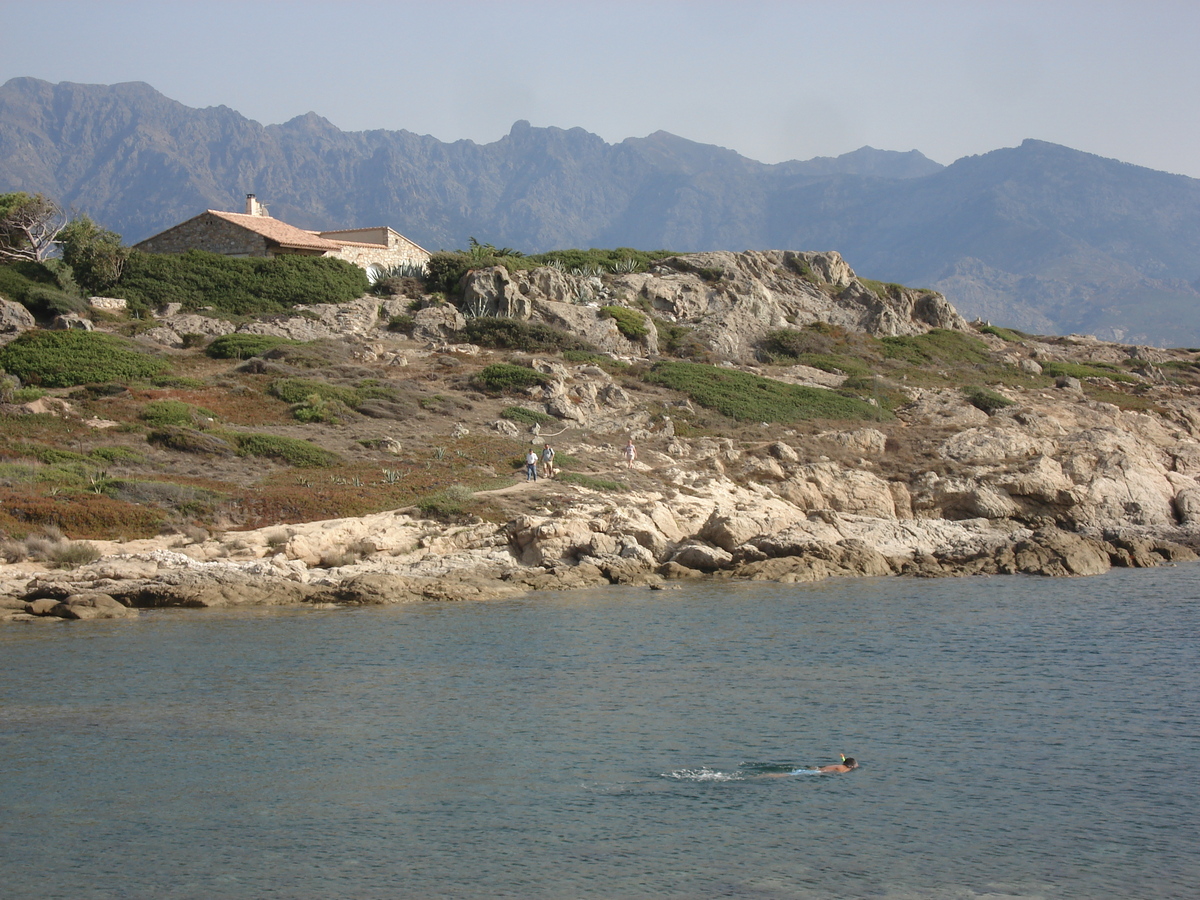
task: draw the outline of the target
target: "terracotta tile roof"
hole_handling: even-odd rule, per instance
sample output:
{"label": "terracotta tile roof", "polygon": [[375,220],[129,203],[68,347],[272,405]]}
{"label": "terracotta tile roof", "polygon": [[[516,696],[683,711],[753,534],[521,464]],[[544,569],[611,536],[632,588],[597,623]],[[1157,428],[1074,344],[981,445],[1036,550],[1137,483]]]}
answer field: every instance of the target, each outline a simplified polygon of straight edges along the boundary
{"label": "terracotta tile roof", "polygon": [[208,213],[263,236],[273,243],[286,248],[330,251],[338,249],[341,242],[327,240],[311,232],[300,229],[268,216],[258,216],[213,210],[207,210]]}

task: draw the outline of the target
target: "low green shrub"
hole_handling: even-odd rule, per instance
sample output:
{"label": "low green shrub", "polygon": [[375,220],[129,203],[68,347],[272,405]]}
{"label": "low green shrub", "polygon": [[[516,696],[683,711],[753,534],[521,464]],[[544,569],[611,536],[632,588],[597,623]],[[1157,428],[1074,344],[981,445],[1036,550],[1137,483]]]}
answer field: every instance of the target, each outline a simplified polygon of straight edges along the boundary
{"label": "low green shrub", "polygon": [[591,364],[602,368],[611,373],[625,371],[630,368],[629,363],[614,359],[602,353],[578,350],[567,350],[562,353],[562,361],[577,364]]}
{"label": "low green shrub", "polygon": [[500,413],[501,417],[527,425],[546,425],[558,422],[554,417],[543,413],[518,406],[510,406]]}
{"label": "low green shrub", "polygon": [[990,352],[984,342],[977,338],[962,332],[945,329],[934,329],[924,334],[885,337],[880,340],[885,358],[901,360],[915,366],[941,365],[945,366],[986,364],[991,361]]}
{"label": "low green shrub", "polygon": [[981,333],[990,334],[999,338],[1007,342],[1020,342],[1028,336],[1015,330],[990,325],[986,325],[979,329]]}
{"label": "low green shrub", "polygon": [[885,300],[890,298],[894,299],[899,297],[901,292],[906,289],[904,285],[893,283],[885,283],[871,279],[861,278],[857,280],[870,290],[878,297]]}
{"label": "low green shrub", "polygon": [[257,433],[231,433],[227,435],[237,445],[238,455],[273,459],[298,468],[311,468],[326,467],[344,464],[344,460],[336,453],[323,449],[308,441],[280,436]]}
{"label": "low green shrub", "polygon": [[40,321],[47,322],[56,315],[81,313],[86,307],[85,302],[69,276],[70,271],[56,259],[45,263],[29,261],[12,261],[0,264],[0,295],[23,305]]}
{"label": "low green shrub", "polygon": [[353,418],[355,411],[345,403],[336,399],[331,399],[318,394],[312,394],[303,401],[295,405],[292,410],[293,417],[298,421],[308,424],[318,423],[333,424],[341,424]]}
{"label": "low green shrub", "polygon": [[203,389],[208,386],[205,381],[192,377],[168,375],[162,375],[151,378],[149,382],[153,387],[186,390],[196,390]]}
{"label": "low green shrub", "polygon": [[1090,365],[1055,361],[1049,361],[1042,364],[1042,374],[1051,377],[1067,376],[1082,379],[1093,377],[1107,378],[1117,382],[1132,383],[1138,383],[1139,379],[1104,364],[1094,364]]}
{"label": "low green shrub", "polygon": [[612,249],[601,249],[593,248],[588,250],[572,249],[558,250],[526,257],[520,262],[533,267],[556,265],[568,271],[577,270],[603,270],[616,273],[638,272],[645,271],[658,260],[679,255],[668,250],[645,251],[624,247]]}
{"label": "low green shrub", "polygon": [[116,288],[133,309],[148,309],[170,302],[180,302],[186,310],[209,308],[226,315],[256,315],[287,310],[297,305],[348,302],[366,293],[369,285],[364,269],[345,261],[324,257],[281,256],[272,258],[236,258],[193,250],[183,254],[152,254],[135,251],[131,253]]}
{"label": "low green shrub", "polygon": [[15,376],[7,374],[0,370],[0,403],[9,403],[14,402],[14,398],[17,392],[21,387],[19,379]]}
{"label": "low green shrub", "polygon": [[581,351],[595,353],[597,348],[585,340],[567,332],[545,324],[504,317],[477,317],[471,320],[456,334],[459,340],[494,349],[520,350],[527,352]]}
{"label": "low green shrub", "polygon": [[246,359],[260,355],[281,346],[299,346],[302,342],[275,335],[233,333],[216,337],[205,349],[205,354],[214,359]]}
{"label": "low green shrub", "polygon": [[47,392],[43,389],[36,387],[22,387],[12,392],[9,402],[20,404],[29,403],[46,395]]}
{"label": "low green shrub", "polygon": [[292,413],[297,420],[308,423],[317,422],[338,423],[347,420],[366,400],[396,400],[396,390],[367,379],[355,387],[341,386],[322,381],[298,378],[282,378],[271,383],[268,393],[294,406]]}
{"label": "low green shrub", "polygon": [[34,330],[26,332],[0,349],[0,368],[20,378],[24,383],[53,387],[67,387],[109,381],[125,383],[151,378],[169,368],[167,363],[140,350],[130,342],[112,335],[95,332],[69,330],[59,331]]}
{"label": "low green shrub", "polygon": [[474,492],[466,486],[459,484],[453,484],[438,492],[420,498],[415,504],[422,514],[432,518],[449,519],[461,516],[466,512],[468,505],[473,498]]}
{"label": "low green shrub", "polygon": [[237,454],[234,444],[215,434],[185,427],[169,426],[151,431],[147,436],[147,442],[165,449],[210,457],[230,457]]}
{"label": "low green shrub", "polygon": [[84,541],[78,541],[59,544],[49,549],[46,553],[46,562],[49,567],[57,569],[74,569],[100,559],[102,555],[98,548],[92,543]]}
{"label": "low green shrub", "polygon": [[392,332],[402,333],[408,335],[412,335],[415,325],[415,319],[412,315],[406,314],[399,314],[389,318],[387,325],[387,329]]}
{"label": "low green shrub", "polygon": [[700,362],[707,362],[712,356],[711,350],[700,338],[692,327],[670,322],[653,316],[652,321],[657,333],[659,352],[675,357]]}
{"label": "low green shrub", "polygon": [[627,485],[622,482],[599,478],[576,472],[560,472],[554,479],[559,482],[576,485],[598,491],[623,492],[629,489]]}
{"label": "low green shrub", "polygon": [[167,399],[151,401],[145,404],[139,414],[139,418],[152,427],[159,428],[167,426],[202,427],[205,420],[214,420],[218,417],[212,411],[180,401]]}
{"label": "low green shrub", "polygon": [[448,295],[456,295],[460,280],[470,269],[480,267],[480,262],[461,252],[441,251],[432,254],[426,265],[425,283],[426,289],[432,292],[442,292]]}
{"label": "low green shrub", "polygon": [[629,248],[601,249],[568,249],[527,256],[507,248],[496,248],[491,245],[474,242],[469,250],[445,251],[433,254],[427,266],[425,281],[426,289],[456,295],[461,278],[472,269],[501,266],[511,272],[549,266],[553,266],[567,272],[578,272],[624,274],[646,270],[657,261],[679,255],[670,251],[642,251]]}
{"label": "low green shrub", "polygon": [[495,363],[486,367],[477,374],[474,379],[475,384],[483,390],[495,394],[519,390],[549,383],[549,377],[528,367],[506,363]]}
{"label": "low green shrub", "polygon": [[972,405],[990,415],[1000,409],[1014,405],[1015,401],[1009,399],[991,390],[978,386],[968,386],[963,388],[963,393]]}
{"label": "low green shrub", "polygon": [[876,419],[880,411],[870,403],[823,389],[787,384],[729,368],[679,361],[660,361],[644,376],[647,381],[664,385],[687,394],[695,402],[737,420],[776,423],[788,423],[813,419]]}
{"label": "low green shrub", "polygon": [[608,305],[600,308],[601,317],[613,319],[616,323],[618,329],[623,336],[632,341],[639,341],[649,334],[650,329],[647,323],[647,318],[643,313],[626,307],[615,305]]}
{"label": "low green shrub", "polygon": [[284,378],[273,381],[268,388],[268,393],[288,403],[301,403],[315,395],[327,400],[336,400],[348,406],[355,406],[359,400],[358,394],[354,389],[334,385],[326,382],[297,378]]}

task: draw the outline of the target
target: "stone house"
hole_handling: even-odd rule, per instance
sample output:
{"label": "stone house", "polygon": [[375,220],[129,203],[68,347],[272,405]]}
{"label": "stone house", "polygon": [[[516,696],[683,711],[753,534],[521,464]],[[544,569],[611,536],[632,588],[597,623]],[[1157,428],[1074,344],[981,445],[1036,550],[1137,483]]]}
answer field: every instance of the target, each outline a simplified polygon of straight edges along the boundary
{"label": "stone house", "polygon": [[271,257],[290,254],[339,258],[360,266],[374,277],[382,268],[403,263],[426,265],[431,253],[387,226],[318,232],[301,229],[273,218],[253,194],[248,194],[244,214],[209,210],[136,244],[135,249],[152,253],[181,253],[195,249],[236,257]]}

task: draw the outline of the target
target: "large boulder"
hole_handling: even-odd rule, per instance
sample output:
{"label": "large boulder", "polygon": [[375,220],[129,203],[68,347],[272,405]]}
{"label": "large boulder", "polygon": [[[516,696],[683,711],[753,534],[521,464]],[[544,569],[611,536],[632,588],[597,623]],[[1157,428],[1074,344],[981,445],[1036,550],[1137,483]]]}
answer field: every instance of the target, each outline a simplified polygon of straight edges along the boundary
{"label": "large boulder", "polygon": [[33,316],[26,307],[19,303],[0,297],[0,341],[4,340],[5,336],[15,336],[36,326],[36,322]]}

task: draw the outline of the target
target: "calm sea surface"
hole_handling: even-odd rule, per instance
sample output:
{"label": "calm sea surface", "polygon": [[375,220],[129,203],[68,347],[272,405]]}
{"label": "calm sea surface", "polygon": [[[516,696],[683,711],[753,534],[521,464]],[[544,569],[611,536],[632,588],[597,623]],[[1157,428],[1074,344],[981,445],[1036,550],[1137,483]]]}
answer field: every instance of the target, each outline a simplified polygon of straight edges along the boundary
{"label": "calm sea surface", "polygon": [[[946,898],[1195,898],[1200,879],[1200,565],[1083,579],[855,580],[814,585],[705,585],[664,592],[616,588],[511,601],[344,610],[160,611],[131,622],[35,624],[0,628],[0,896],[7,898]],[[768,777],[800,766],[833,762],[843,750],[862,764],[847,775]]]}

